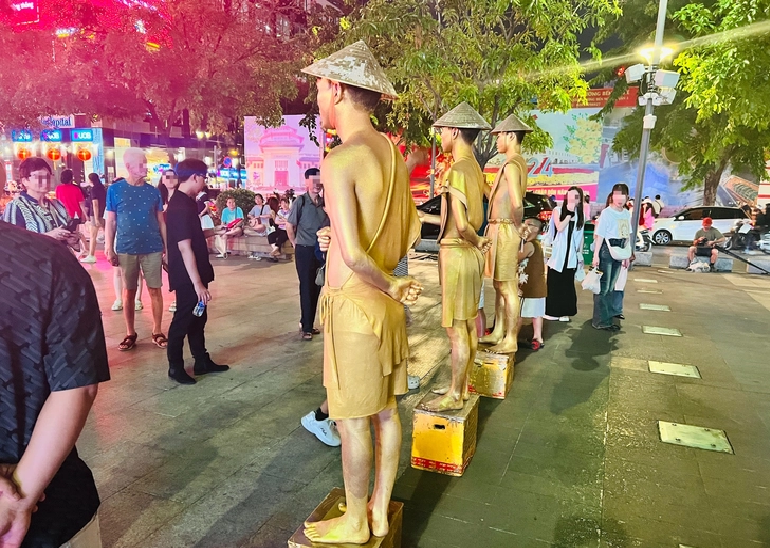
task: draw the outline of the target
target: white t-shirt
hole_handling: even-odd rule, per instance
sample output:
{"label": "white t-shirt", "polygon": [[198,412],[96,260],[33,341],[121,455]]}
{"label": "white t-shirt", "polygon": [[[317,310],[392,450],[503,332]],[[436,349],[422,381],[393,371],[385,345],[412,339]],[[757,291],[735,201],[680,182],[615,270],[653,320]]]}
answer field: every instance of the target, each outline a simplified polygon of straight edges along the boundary
{"label": "white t-shirt", "polygon": [[255,205],[250,212],[249,215],[253,217],[261,217],[264,223],[270,216],[271,209],[268,204],[263,204],[263,206]]}
{"label": "white t-shirt", "polygon": [[630,212],[625,209],[618,211],[610,207],[606,207],[602,212],[599,218],[598,225],[596,229],[596,235],[600,236],[606,239],[613,238],[611,239],[630,238]]}

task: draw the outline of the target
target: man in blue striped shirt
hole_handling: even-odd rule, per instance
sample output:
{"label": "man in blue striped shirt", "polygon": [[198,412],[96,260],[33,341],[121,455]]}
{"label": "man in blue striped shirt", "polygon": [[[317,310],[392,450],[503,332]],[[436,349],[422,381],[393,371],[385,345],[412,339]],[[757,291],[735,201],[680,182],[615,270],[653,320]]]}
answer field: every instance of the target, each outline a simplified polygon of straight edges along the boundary
{"label": "man in blue striped shirt", "polygon": [[42,158],[34,157],[25,159],[19,166],[19,177],[24,189],[14,200],[7,204],[3,217],[3,221],[22,227],[29,231],[46,235],[60,241],[67,242],[74,245],[78,240],[77,236],[73,234],[66,228],[70,220],[64,206],[57,200],[48,198],[48,194],[52,189],[52,170],[48,163]]}

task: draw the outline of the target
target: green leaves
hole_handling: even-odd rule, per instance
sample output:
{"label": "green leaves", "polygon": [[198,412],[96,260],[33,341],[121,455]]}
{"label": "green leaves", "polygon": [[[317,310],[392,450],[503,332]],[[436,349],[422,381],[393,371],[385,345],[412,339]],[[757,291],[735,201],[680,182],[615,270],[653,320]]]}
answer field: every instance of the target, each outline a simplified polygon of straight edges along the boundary
{"label": "green leaves", "polygon": [[[378,57],[400,94],[400,99],[388,107],[386,117],[379,116],[385,127],[395,132],[403,128],[404,139],[412,143],[428,144],[429,128],[435,119],[461,101],[466,100],[494,125],[513,112],[525,119],[534,106],[543,110],[568,110],[573,100],[584,97],[588,86],[577,65],[580,52],[575,36],[591,23],[602,25],[607,18],[618,14],[618,3],[611,0],[439,0],[371,0],[350,18],[350,28],[342,29],[335,43],[327,49],[334,49],[363,38]],[[477,156],[482,165],[496,153],[494,139],[486,133],[477,144]],[[524,143],[529,150],[542,150],[551,143],[545,132],[537,130]],[[564,70],[551,71],[556,65]],[[535,120],[527,121],[536,128]]]}
{"label": "green leaves", "polygon": [[[651,148],[679,161],[678,168],[687,188],[704,187],[704,202],[710,205],[715,198],[715,190],[723,171],[729,167],[734,171],[749,171],[757,178],[766,178],[765,158],[770,148],[770,6],[770,0],[718,0],[701,3],[687,3],[681,0],[671,0],[669,4],[669,19],[666,36],[679,35],[685,38],[673,63],[680,74],[677,99],[673,105],[657,109],[658,123],[651,135]],[[626,3],[624,16],[614,27],[627,44],[626,51],[647,39],[653,24],[654,12],[639,14],[639,3]],[[615,138],[612,149],[637,155],[641,137],[643,108],[625,120],[625,125]],[[640,23],[635,27],[627,24],[635,15]]]}

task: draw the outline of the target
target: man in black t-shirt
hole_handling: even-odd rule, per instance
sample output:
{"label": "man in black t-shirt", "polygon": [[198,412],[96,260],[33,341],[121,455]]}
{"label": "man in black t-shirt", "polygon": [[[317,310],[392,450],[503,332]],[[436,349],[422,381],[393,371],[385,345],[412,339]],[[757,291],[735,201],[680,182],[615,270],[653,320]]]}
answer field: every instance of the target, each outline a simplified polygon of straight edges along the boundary
{"label": "man in black t-shirt", "polygon": [[21,546],[25,548],[57,548],[71,541],[79,546],[100,547],[97,513],[99,499],[92,474],[74,447],[96,396],[98,383],[110,380],[103,327],[96,295],[91,279],[65,245],[59,241],[0,222],[0,285],[4,291],[0,304],[0,546]]}
{"label": "man in black t-shirt", "polygon": [[[195,376],[215,372],[221,372],[229,369],[228,365],[218,365],[212,361],[206,349],[204,331],[207,318],[206,306],[211,299],[207,285],[214,280],[214,271],[208,257],[208,247],[202,229],[195,198],[205,185],[207,176],[207,165],[198,159],[188,159],[178,163],[177,170],[179,185],[169,201],[166,213],[168,252],[168,276],[170,289],[176,291],[177,310],[174,314],[169,330],[167,353],[169,364],[168,376],[181,384],[195,384],[195,379],[185,373],[183,355],[184,340],[186,336],[195,361],[194,370]],[[193,314],[199,302],[205,307],[200,315]]]}

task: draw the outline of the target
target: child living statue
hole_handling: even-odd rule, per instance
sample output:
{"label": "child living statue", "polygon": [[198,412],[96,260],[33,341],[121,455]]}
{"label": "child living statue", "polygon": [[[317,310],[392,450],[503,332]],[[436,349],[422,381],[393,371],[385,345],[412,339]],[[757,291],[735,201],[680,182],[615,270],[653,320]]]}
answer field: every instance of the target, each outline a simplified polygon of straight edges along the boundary
{"label": "child living statue", "polygon": [[[324,384],[327,390],[330,416],[336,421],[342,440],[343,472],[346,498],[345,513],[339,518],[305,524],[305,536],[313,542],[365,544],[371,535],[382,537],[389,533],[388,509],[401,449],[401,427],[395,396],[407,392],[406,360],[408,353],[404,305],[414,304],[421,292],[421,285],[408,277],[393,277],[391,273],[419,236],[421,227],[411,195],[406,163],[390,140],[373,128],[369,116],[382,97],[397,98],[391,83],[365,44],[359,41],[302,70],[317,79],[319,115],[324,129],[335,129],[342,142],[327,155],[321,167],[321,181],[331,226],[327,233],[318,233],[328,249],[326,286],[320,309],[324,323]],[[374,488],[370,499],[369,486],[373,455],[375,467]],[[375,428],[375,444],[373,448],[369,425]]]}
{"label": "child living statue", "polygon": [[492,128],[471,106],[463,102],[436,121],[434,127],[441,129],[441,145],[444,153],[452,153],[453,162],[439,190],[442,195],[441,216],[420,213],[422,221],[440,225],[439,244],[439,269],[442,292],[442,327],[446,328],[452,347],[451,361],[452,373],[451,385],[434,390],[439,396],[420,405],[425,409],[433,411],[460,410],[468,398],[468,375],[476,354],[478,339],[475,323],[478,311],[484,264],[483,254],[489,249],[490,240],[477,234],[484,218],[483,208],[484,176],[473,152],[473,144],[481,130],[488,130]]}

